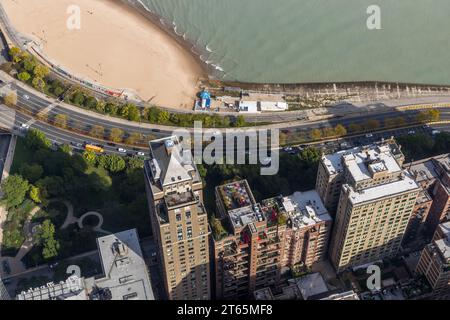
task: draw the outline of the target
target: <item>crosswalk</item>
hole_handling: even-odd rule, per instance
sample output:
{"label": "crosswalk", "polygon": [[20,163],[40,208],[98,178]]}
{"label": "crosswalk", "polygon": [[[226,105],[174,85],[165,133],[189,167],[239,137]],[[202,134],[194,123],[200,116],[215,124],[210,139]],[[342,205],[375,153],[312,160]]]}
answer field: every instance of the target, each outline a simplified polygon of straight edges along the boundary
{"label": "crosswalk", "polygon": [[26,127],[30,127],[32,125],[36,122],[36,119],[38,119],[46,115],[59,104],[55,103],[54,103],[50,105],[43,109],[38,113],[37,112],[36,118],[33,118],[28,121],[25,125]]}

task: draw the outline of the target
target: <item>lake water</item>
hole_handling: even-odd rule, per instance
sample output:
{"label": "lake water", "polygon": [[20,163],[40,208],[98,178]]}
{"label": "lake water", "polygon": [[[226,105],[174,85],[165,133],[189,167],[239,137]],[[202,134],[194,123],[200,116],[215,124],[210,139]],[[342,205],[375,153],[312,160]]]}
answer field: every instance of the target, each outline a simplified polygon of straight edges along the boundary
{"label": "lake water", "polygon": [[[159,15],[182,36],[194,45],[194,51],[200,54],[203,60],[214,67],[216,77],[231,80],[255,82],[292,83],[305,82],[384,81],[450,85],[450,0],[235,0],[141,0],[151,11]],[[368,17],[367,8],[376,3],[381,9],[381,30],[368,30],[366,23]]]}

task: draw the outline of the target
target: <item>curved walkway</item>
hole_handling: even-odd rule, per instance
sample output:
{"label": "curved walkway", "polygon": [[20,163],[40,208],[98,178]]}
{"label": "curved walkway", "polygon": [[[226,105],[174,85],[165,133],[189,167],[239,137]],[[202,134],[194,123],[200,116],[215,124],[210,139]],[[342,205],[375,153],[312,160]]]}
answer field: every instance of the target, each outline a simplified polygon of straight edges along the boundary
{"label": "curved walkway", "polygon": [[[5,260],[8,264],[11,270],[10,274],[3,274],[3,268],[0,269],[0,276],[3,278],[7,278],[14,275],[25,272],[27,269],[22,262],[22,260],[33,247],[34,243],[32,225],[32,218],[43,208],[37,206],[31,210],[29,215],[23,226],[23,233],[25,236],[25,240],[15,257],[1,257],[1,250],[0,253],[0,265]],[[74,208],[71,202],[59,199],[53,199],[48,202],[61,202],[67,207],[67,215],[63,225],[59,228],[62,230],[67,228],[73,224],[78,224],[80,229],[84,228],[83,220],[90,216],[94,216],[98,218],[99,222],[93,229],[96,232],[108,235],[112,233],[103,229],[102,228],[104,221],[103,215],[95,211],[87,212],[79,218],[74,217]]]}

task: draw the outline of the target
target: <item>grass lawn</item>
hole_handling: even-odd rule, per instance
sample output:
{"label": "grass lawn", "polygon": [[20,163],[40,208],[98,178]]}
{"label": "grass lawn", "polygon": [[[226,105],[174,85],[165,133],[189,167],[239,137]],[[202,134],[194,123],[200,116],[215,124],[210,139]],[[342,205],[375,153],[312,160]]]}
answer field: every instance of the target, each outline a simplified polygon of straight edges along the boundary
{"label": "grass lawn", "polygon": [[29,163],[31,161],[29,160],[33,158],[33,152],[26,146],[25,139],[21,137],[18,137],[17,142],[15,149],[14,157],[10,172],[11,175],[16,174],[18,173],[21,166],[25,163]]}

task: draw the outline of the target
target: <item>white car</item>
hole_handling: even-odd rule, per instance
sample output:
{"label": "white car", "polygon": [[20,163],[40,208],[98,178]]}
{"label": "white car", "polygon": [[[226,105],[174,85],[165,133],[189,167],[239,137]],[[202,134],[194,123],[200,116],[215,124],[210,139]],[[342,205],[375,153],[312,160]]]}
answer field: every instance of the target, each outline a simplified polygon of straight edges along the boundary
{"label": "white car", "polygon": [[121,153],[127,153],[127,150],[122,148],[118,148],[117,150]]}
{"label": "white car", "polygon": [[25,123],[24,122],[21,126],[22,129],[24,130],[28,130],[29,129],[29,125]]}
{"label": "white car", "polygon": [[137,155],[143,157],[145,156],[145,153],[143,152],[137,152]]}
{"label": "white car", "polygon": [[27,100],[31,99],[30,98],[26,93],[24,96],[23,94],[23,98]]}
{"label": "white car", "polygon": [[366,138],[372,138],[373,136],[373,134],[369,134],[371,133],[367,134],[366,133]]}

